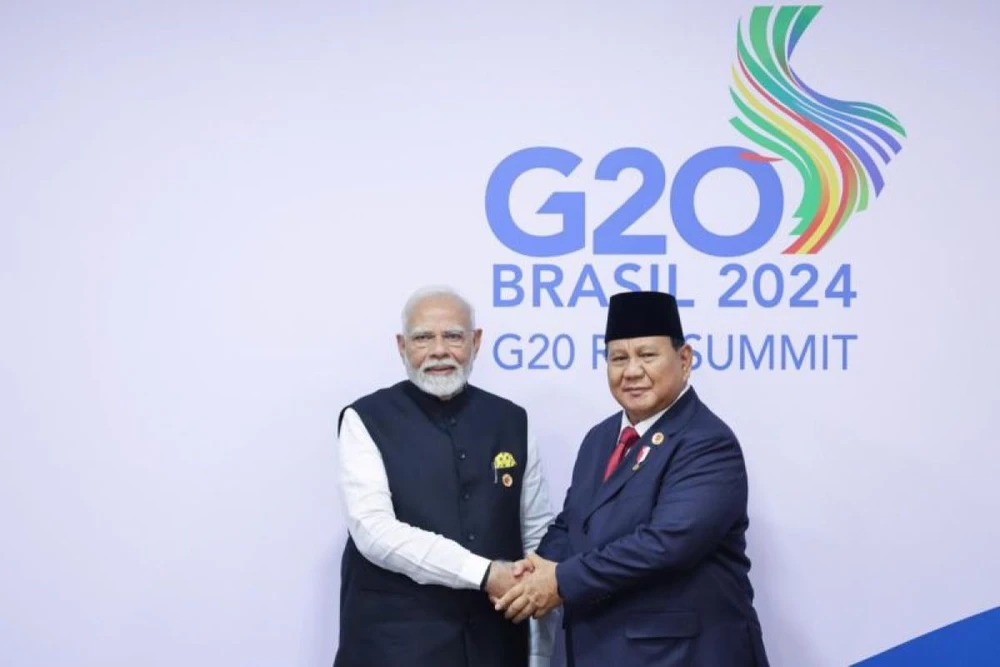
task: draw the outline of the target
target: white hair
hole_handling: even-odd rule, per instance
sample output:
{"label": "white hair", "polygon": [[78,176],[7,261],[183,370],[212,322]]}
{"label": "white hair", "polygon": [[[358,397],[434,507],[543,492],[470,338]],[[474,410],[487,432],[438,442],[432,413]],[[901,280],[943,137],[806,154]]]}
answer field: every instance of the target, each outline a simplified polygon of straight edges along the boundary
{"label": "white hair", "polygon": [[465,310],[469,323],[469,329],[475,329],[475,310],[471,303],[456,290],[446,285],[433,285],[420,288],[411,295],[404,306],[401,317],[402,331],[405,335],[409,330],[409,323],[416,307],[424,300],[435,297],[446,297],[454,300]]}

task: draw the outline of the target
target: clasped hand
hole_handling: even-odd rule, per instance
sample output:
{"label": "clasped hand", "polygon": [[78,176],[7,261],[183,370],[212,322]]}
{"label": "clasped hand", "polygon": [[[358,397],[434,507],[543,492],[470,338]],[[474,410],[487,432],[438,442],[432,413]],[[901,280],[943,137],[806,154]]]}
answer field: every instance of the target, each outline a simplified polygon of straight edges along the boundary
{"label": "clasped hand", "polygon": [[526,558],[512,563],[494,561],[487,583],[486,590],[497,611],[503,611],[506,618],[516,623],[520,623],[530,617],[537,619],[544,616],[562,603],[558,590],[555,573],[556,563],[543,558],[530,551]]}

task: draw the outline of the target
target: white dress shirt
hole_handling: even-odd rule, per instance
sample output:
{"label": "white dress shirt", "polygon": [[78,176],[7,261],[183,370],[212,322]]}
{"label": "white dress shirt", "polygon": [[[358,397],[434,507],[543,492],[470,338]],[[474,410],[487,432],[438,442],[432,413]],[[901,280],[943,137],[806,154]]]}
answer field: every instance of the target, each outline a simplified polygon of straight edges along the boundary
{"label": "white dress shirt", "polygon": [[[349,408],[344,413],[339,439],[340,485],[350,534],[361,554],[371,562],[385,569],[406,575],[419,584],[435,584],[457,589],[478,589],[491,561],[470,551],[455,541],[397,520],[394,512],[387,478],[380,453],[356,411]],[[526,469],[522,485],[521,508],[521,537],[526,551],[535,550],[554,518],[537,446],[529,421]],[[550,660],[559,611],[555,610],[542,619],[530,621],[530,667],[548,667]]]}

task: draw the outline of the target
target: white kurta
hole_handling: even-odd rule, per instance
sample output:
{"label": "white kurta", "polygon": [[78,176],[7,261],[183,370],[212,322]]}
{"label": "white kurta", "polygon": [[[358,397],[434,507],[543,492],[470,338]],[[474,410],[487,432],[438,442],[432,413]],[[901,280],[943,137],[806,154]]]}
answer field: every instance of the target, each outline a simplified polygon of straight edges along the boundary
{"label": "white kurta", "polygon": [[[394,512],[387,478],[379,450],[356,412],[349,408],[344,413],[340,434],[340,487],[346,510],[348,530],[360,553],[371,562],[385,569],[405,575],[421,584],[435,584],[457,589],[478,589],[491,561],[470,551],[455,541],[397,520]],[[554,518],[535,438],[529,420],[526,469],[522,485],[521,508],[521,535],[526,551],[535,550]],[[548,667],[552,653],[553,641],[560,613],[555,610],[542,619],[530,621],[531,667]]]}

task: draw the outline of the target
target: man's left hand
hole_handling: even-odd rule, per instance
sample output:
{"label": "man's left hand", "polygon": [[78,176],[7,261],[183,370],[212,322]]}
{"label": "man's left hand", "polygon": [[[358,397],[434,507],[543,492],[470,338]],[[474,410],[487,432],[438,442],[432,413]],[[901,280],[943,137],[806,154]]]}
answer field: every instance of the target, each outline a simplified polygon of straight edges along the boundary
{"label": "man's left hand", "polygon": [[533,570],[521,576],[520,581],[497,602],[495,608],[499,611],[505,611],[505,618],[519,623],[531,617],[540,618],[561,604],[556,578],[556,563],[542,558],[533,552],[529,552],[528,557]]}

